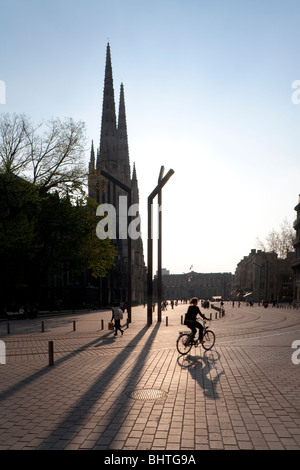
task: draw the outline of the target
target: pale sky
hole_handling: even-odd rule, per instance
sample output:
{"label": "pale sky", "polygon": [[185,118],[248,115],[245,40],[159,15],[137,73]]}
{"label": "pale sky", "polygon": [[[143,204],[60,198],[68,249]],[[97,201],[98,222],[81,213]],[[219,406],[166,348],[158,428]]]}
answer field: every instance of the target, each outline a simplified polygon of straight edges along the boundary
{"label": "pale sky", "polygon": [[[300,76],[299,46],[300,42],[300,0],[31,0],[0,0],[0,80],[6,84],[5,104],[0,104],[0,112],[25,113],[35,121],[69,117],[86,122],[88,143],[86,161],[88,166],[90,141],[99,146],[106,48],[109,40],[111,51],[116,107],[118,112],[120,83],[124,84],[131,166],[135,161],[140,193],[140,207],[145,256],[147,263],[147,198],[156,185],[161,165],[165,166],[165,174],[171,167],[175,172],[163,190],[163,266],[172,273],[188,272],[191,265],[196,272],[234,272],[237,264],[253,248],[257,248],[257,237],[263,240],[272,229],[278,229],[285,218],[293,222],[300,189],[300,104],[291,96],[298,91],[291,86]],[[156,254],[154,250],[154,271],[156,267]]]}

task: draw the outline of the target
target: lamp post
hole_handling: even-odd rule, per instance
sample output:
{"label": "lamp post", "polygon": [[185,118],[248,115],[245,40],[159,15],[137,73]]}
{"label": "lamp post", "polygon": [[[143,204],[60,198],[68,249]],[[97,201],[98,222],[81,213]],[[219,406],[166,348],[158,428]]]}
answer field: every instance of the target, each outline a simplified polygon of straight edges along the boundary
{"label": "lamp post", "polygon": [[[128,229],[127,234],[128,261],[127,272],[128,270],[127,279],[127,302],[128,322],[131,323],[131,316],[132,290],[131,286],[132,280],[132,271],[131,266],[132,262],[131,257],[131,238],[128,234]],[[109,180],[120,187],[128,193],[127,204],[127,215],[129,212],[129,207],[130,209],[132,199],[131,194],[131,188],[126,185],[115,178],[103,170],[101,170],[101,174]]]}
{"label": "lamp post", "polygon": [[[148,259],[147,287],[147,323],[149,327],[152,323],[152,310],[153,288],[153,284],[152,280],[153,274],[153,251],[152,228],[152,202],[156,195],[158,195],[163,187],[174,173],[174,170],[170,169],[166,175],[162,179],[163,170],[162,166],[161,169],[158,184],[156,187],[148,197],[148,251],[147,255]],[[161,248],[159,253],[160,263],[161,267]],[[158,281],[158,290],[162,288],[159,285],[159,279]],[[161,276],[160,278],[160,284],[161,282]],[[161,195],[160,198],[161,201]]]}
{"label": "lamp post", "polygon": [[[158,265],[157,288],[158,310],[158,322],[161,322],[161,313],[162,291],[162,200],[161,187],[158,192]],[[164,166],[162,166],[159,175],[158,180],[158,184],[160,183],[163,177],[164,171]]]}
{"label": "lamp post", "polygon": [[259,274],[259,278],[258,293],[258,302],[260,305],[260,294],[261,278],[261,272],[262,268],[264,271],[264,267],[261,266],[253,261],[251,262],[260,269]]}
{"label": "lamp post", "polygon": [[260,302],[260,293],[261,275],[261,271],[263,270],[265,273],[264,279],[265,287],[265,299],[267,302],[268,298],[269,291],[268,286],[268,261],[266,257],[265,258],[266,264],[266,268],[263,266],[258,265],[258,264],[253,261],[253,264],[260,268],[259,285],[259,304]]}

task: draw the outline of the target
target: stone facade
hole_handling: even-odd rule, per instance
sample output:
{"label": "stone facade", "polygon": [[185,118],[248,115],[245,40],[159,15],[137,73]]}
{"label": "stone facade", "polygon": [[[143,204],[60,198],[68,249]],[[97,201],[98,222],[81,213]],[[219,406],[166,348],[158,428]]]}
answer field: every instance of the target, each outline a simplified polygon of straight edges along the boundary
{"label": "stone facade", "polygon": [[257,302],[261,302],[265,301],[278,304],[277,303],[282,301],[291,302],[292,298],[293,272],[291,266],[295,255],[294,252],[289,253],[285,259],[280,259],[275,252],[268,252],[252,249],[248,256],[246,256],[238,263],[235,274],[234,281],[234,297],[238,300],[245,300]]}
{"label": "stone facade", "polygon": [[[220,297],[224,300],[230,299],[231,295],[233,276],[231,273],[197,273],[192,271],[188,273],[178,274],[167,274],[162,276],[162,294],[164,299],[175,300],[186,300],[195,296],[201,299],[213,299],[213,297]],[[154,293],[156,288],[157,277],[154,278]]]}
{"label": "stone facade", "polygon": [[[113,269],[106,280],[102,280],[101,287],[101,304],[110,304],[114,299],[125,303],[127,299],[127,266],[128,262],[127,239],[119,238],[120,218],[124,216],[120,208],[120,197],[127,198],[128,194],[124,190],[101,175],[101,170],[105,171],[113,177],[131,189],[132,204],[139,204],[139,193],[137,176],[135,164],[131,173],[128,142],[124,92],[124,85],[120,85],[120,93],[118,122],[116,116],[113,79],[110,46],[108,43],[107,48],[104,85],[101,130],[100,135],[100,146],[95,154],[94,143],[92,142],[91,149],[88,180],[89,196],[94,199],[100,204],[112,204],[116,211],[116,238],[112,240],[117,249],[118,255]],[[146,271],[144,259],[142,238],[132,240],[132,291],[131,296],[133,305],[143,303],[145,299],[146,279]]]}

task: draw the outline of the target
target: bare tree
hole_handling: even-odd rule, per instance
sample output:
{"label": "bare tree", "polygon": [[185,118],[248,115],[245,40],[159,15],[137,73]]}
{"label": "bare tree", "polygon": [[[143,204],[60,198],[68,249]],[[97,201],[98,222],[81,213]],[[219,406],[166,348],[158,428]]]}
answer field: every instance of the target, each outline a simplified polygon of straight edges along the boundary
{"label": "bare tree", "polygon": [[0,119],[0,170],[1,172],[18,174],[25,169],[30,162],[30,145],[27,138],[27,134],[32,127],[31,123],[26,115],[15,115],[11,116],[8,114],[3,114]]}
{"label": "bare tree", "polygon": [[294,244],[295,233],[293,228],[289,221],[288,221],[286,217],[280,227],[279,231],[272,229],[267,236],[264,243],[259,238],[257,239],[258,247],[264,251],[276,252],[279,258],[284,259],[287,257],[288,252],[294,251],[293,242]]}
{"label": "bare tree", "polygon": [[63,122],[58,119],[54,119],[34,127],[27,116],[5,114],[0,119],[0,170],[12,173],[26,177],[44,191],[55,189],[61,192],[74,193],[80,189],[86,177],[86,171],[84,162],[85,142],[85,124],[81,122],[74,122],[70,117]]}

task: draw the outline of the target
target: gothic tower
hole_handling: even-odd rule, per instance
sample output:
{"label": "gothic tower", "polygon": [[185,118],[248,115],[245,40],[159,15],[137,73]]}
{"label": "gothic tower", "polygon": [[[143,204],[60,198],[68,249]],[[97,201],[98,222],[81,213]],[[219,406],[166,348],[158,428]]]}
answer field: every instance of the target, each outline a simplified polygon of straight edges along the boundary
{"label": "gothic tower", "polygon": [[[138,183],[135,165],[131,176],[125,106],[124,87],[122,82],[120,89],[118,121],[116,115],[113,78],[110,46],[108,42],[107,46],[104,85],[100,139],[100,145],[95,156],[94,144],[92,140],[90,157],[88,183],[89,189],[89,196],[94,199],[100,204],[107,203],[111,204],[115,207],[117,216],[117,234],[118,236],[119,196],[127,196],[124,190],[104,177],[100,172],[104,170],[119,181],[132,189],[132,203],[139,203]],[[114,268],[108,277],[107,287],[101,286],[108,291],[102,294],[102,299],[106,298],[107,303],[111,303],[113,300],[126,301],[127,281],[127,239],[120,239],[117,235],[117,239],[112,240],[116,247],[118,254]],[[145,301],[146,270],[144,260],[142,239],[138,238],[137,240],[132,240],[132,304],[139,304]]]}

